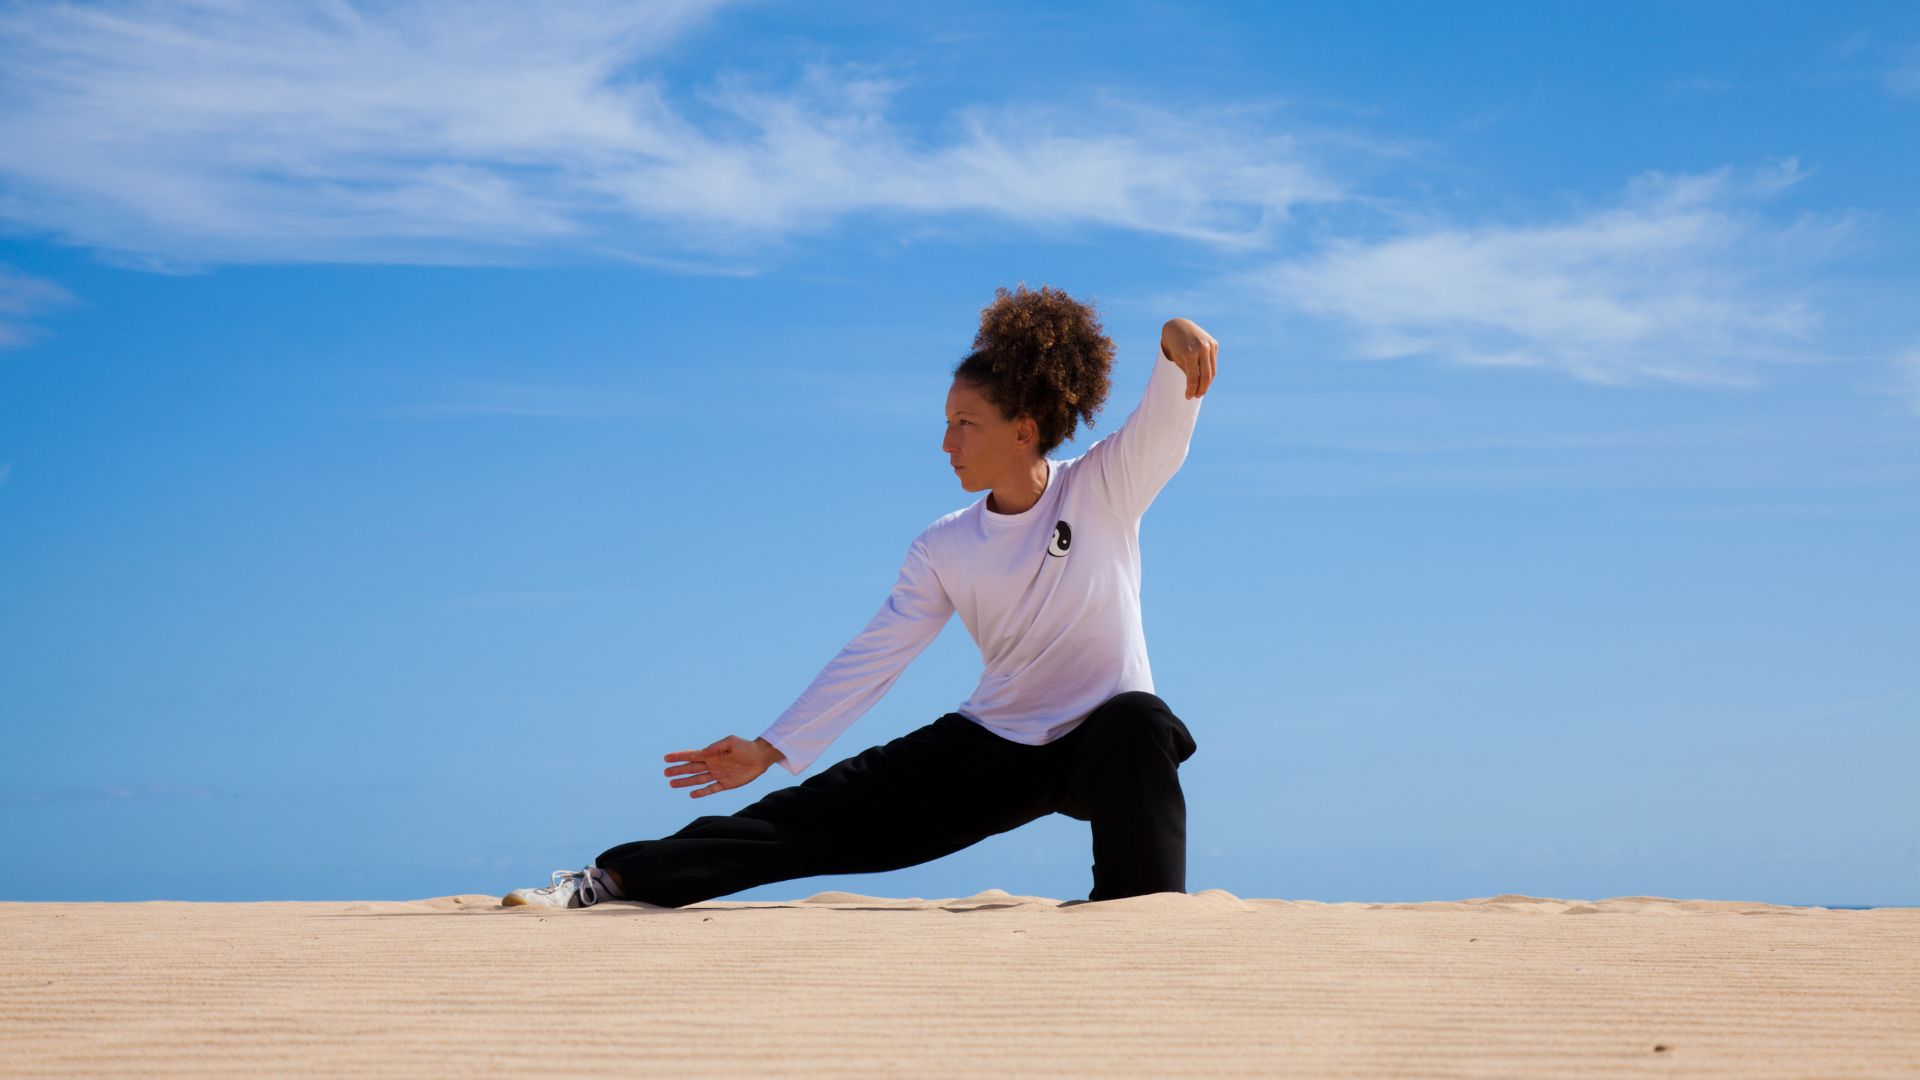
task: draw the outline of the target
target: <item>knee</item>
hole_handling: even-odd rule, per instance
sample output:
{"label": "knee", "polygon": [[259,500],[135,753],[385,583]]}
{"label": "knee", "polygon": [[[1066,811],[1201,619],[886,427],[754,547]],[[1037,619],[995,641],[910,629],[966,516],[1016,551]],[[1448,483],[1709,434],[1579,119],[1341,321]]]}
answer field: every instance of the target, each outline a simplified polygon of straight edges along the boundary
{"label": "knee", "polygon": [[1101,707],[1106,713],[1105,722],[1114,725],[1120,733],[1148,741],[1164,749],[1177,763],[1186,761],[1197,749],[1197,745],[1186,725],[1175,715],[1163,699],[1152,693],[1144,691],[1128,691],[1114,696]]}

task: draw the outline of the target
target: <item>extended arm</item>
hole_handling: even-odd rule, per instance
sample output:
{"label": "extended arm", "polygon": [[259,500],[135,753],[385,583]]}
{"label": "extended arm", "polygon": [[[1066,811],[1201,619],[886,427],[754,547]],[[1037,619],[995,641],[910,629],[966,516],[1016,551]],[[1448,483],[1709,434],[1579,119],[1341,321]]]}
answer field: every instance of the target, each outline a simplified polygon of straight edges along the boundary
{"label": "extended arm", "polygon": [[935,573],[925,538],[917,538],[909,547],[894,588],[866,628],[846,645],[790,707],[767,728],[762,738],[783,755],[779,762],[796,776],[803,771],[848,727],[873,706],[893,685],[905,669],[938,635],[956,609]]}
{"label": "extended arm", "polygon": [[909,548],[896,583],[885,602],[867,625],[826,665],[800,697],[757,738],[749,740],[730,735],[699,751],[685,750],[666,755],[665,761],[686,763],[665,770],[673,787],[698,786],[690,795],[697,798],[749,783],[777,762],[795,776],[808,768],[837,736],[860,717],[890,689],[908,664],[936,638],[955,609],[934,571],[924,538],[916,538]]}

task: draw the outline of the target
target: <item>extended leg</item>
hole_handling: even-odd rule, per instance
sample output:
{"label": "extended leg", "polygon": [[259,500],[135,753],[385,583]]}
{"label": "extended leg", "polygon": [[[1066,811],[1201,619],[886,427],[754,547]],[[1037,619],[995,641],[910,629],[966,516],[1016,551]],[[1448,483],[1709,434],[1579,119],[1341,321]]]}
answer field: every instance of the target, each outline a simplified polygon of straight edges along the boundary
{"label": "extended leg", "polygon": [[1042,756],[978,727],[957,714],[948,714],[933,723],[840,762],[800,784],[777,790],[732,815],[699,817],[669,837],[621,844],[599,855],[595,865],[620,875],[627,897],[675,908],[774,882],[826,874],[881,872],[930,861],[1052,812]]}
{"label": "extended leg", "polygon": [[1094,886],[1088,899],[1097,901],[1164,891],[1186,891],[1186,810],[1177,767],[1198,749],[1191,733],[1160,697],[1143,691],[1129,691],[1110,698],[1060,742],[1067,759],[1062,809],[1071,816],[1092,822]]}

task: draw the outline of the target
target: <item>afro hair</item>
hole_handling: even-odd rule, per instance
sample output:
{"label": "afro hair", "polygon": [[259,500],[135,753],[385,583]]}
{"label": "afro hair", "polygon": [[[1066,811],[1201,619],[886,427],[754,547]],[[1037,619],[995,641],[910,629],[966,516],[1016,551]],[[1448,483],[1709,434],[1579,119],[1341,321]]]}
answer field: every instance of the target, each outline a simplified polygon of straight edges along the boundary
{"label": "afro hair", "polygon": [[1039,451],[1043,457],[1073,436],[1077,423],[1083,419],[1090,427],[1109,394],[1114,348],[1091,305],[1074,300],[1064,292],[1044,285],[1036,292],[1020,283],[1014,292],[998,286],[994,301],[982,310],[981,323],[970,353],[954,369],[953,376],[972,385],[1009,420],[1030,416],[1037,424]]}

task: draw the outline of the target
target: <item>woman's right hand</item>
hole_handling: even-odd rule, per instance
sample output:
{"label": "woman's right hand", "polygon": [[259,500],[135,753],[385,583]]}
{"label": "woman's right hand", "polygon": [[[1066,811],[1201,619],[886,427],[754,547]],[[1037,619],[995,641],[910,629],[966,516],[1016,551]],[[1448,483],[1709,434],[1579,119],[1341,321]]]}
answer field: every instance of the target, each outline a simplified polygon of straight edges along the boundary
{"label": "woman's right hand", "polygon": [[689,793],[696,798],[742,786],[756,779],[783,756],[778,749],[761,739],[747,740],[730,735],[700,750],[686,750],[666,754],[664,760],[686,762],[663,770],[673,788],[704,785]]}

